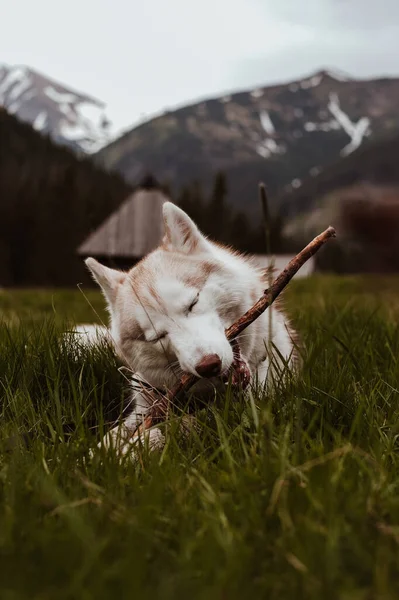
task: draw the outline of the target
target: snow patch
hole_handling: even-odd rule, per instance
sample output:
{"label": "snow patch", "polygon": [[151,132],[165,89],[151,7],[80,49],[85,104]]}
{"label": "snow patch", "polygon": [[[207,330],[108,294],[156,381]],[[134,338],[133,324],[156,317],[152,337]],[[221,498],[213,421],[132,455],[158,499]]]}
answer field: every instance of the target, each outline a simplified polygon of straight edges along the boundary
{"label": "snow patch", "polygon": [[317,87],[321,82],[323,78],[323,74],[318,74],[309,78],[302,81],[301,80],[300,87],[303,89],[307,89]]}
{"label": "snow patch", "polygon": [[259,98],[263,96],[264,94],[264,90],[262,89],[256,89],[250,92],[251,97],[255,98]]}
{"label": "snow patch", "polygon": [[10,93],[11,88],[16,84],[21,83],[27,76],[29,77],[27,68],[22,67],[15,67],[6,72],[6,75],[0,84],[0,102],[4,102],[7,94]]}
{"label": "snow patch", "polygon": [[279,155],[284,154],[286,150],[284,146],[278,144],[275,140],[271,139],[266,139],[256,145],[256,152],[264,158],[268,158],[274,154]]}
{"label": "snow patch", "polygon": [[77,142],[85,140],[87,133],[84,127],[78,123],[72,123],[65,120],[60,124],[60,134],[68,140]]}
{"label": "snow patch", "polygon": [[81,149],[88,153],[93,153],[98,151],[110,140],[106,136],[95,138],[91,135],[92,133],[83,123],[75,122],[69,122],[65,119],[60,125],[60,135],[67,140],[71,142],[75,142]]}
{"label": "snow patch", "polygon": [[37,95],[37,92],[34,90],[36,89],[30,89],[25,93],[21,99],[21,102],[25,103],[26,102],[30,100]]}
{"label": "snow patch", "polygon": [[20,107],[21,107],[21,103],[20,101],[16,101],[8,105],[7,110],[10,114],[16,114]]}
{"label": "snow patch", "polygon": [[256,152],[261,156],[265,158],[269,158],[273,154],[283,154],[286,150],[285,146],[279,144],[272,138],[276,135],[276,131],[269,114],[267,110],[262,110],[259,114],[261,125],[266,134],[269,136],[256,145]]}
{"label": "snow patch", "polygon": [[72,104],[76,102],[78,98],[75,94],[71,93],[63,92],[59,92],[52,86],[47,86],[44,90],[44,92],[50,99],[59,104]]}
{"label": "snow patch", "polygon": [[80,99],[76,94],[58,91],[52,86],[47,86],[44,91],[49,98],[57,103],[59,109],[65,116],[60,125],[60,135],[69,141],[76,142],[85,152],[96,152],[110,141],[110,137],[108,133],[110,123],[105,117],[103,110],[104,107],[102,103],[89,100],[85,101]]}
{"label": "snow patch", "polygon": [[47,122],[47,112],[45,111],[41,111],[37,116],[34,121],[33,124],[33,128],[39,131],[43,130]]}
{"label": "snow patch", "polygon": [[270,135],[274,135],[275,133],[275,129],[270,117],[268,111],[264,110],[262,110],[259,115],[260,116],[260,120],[262,127],[267,134]]}
{"label": "snow patch", "polygon": [[317,130],[317,126],[316,123],[310,122],[306,122],[304,126],[305,130],[308,132],[312,132]]}
{"label": "snow patch", "polygon": [[220,101],[223,103],[227,103],[231,101],[232,97],[231,95],[226,95],[222,97]]}
{"label": "snow patch", "polygon": [[339,98],[337,93],[330,93],[328,108],[339,124],[351,139],[350,143],[342,149],[340,153],[342,156],[346,156],[359,147],[363,141],[363,139],[369,132],[371,123],[369,117],[363,117],[356,123],[352,122],[350,118],[341,108]]}
{"label": "snow patch", "polygon": [[325,72],[327,75],[336,80],[341,82],[345,82],[350,81],[350,79],[345,73],[338,70],[329,70]]}
{"label": "snow patch", "polygon": [[268,158],[271,156],[272,152],[265,146],[261,143],[256,146],[256,151],[260,156],[264,158]]}
{"label": "snow patch", "polygon": [[304,126],[305,131],[309,132],[320,131],[328,132],[333,130],[337,130],[340,129],[340,125],[335,119],[320,123],[308,122],[306,122]]}
{"label": "snow patch", "polygon": [[367,117],[362,117],[357,123],[353,132],[353,136],[350,143],[341,150],[341,155],[346,156],[348,155],[358,148],[363,142],[363,138],[369,134],[370,123],[370,119]]}
{"label": "snow patch", "polygon": [[47,86],[44,90],[45,95],[52,100],[57,104],[59,109],[64,115],[68,116],[73,110],[75,103],[80,102],[78,98],[75,94],[62,92],[58,92],[55,88],[51,86]]}
{"label": "snow patch", "polygon": [[17,82],[11,89],[8,95],[8,101],[16,100],[30,87],[31,83],[29,77],[28,78],[24,78]]}
{"label": "snow patch", "polygon": [[103,111],[103,107],[92,103],[85,102],[81,102],[78,106],[78,110],[81,117],[86,121],[94,123],[99,123],[104,116]]}
{"label": "snow patch", "polygon": [[320,130],[323,131],[328,132],[334,130],[338,130],[341,128],[340,127],[339,123],[335,120],[331,120],[320,124]]}

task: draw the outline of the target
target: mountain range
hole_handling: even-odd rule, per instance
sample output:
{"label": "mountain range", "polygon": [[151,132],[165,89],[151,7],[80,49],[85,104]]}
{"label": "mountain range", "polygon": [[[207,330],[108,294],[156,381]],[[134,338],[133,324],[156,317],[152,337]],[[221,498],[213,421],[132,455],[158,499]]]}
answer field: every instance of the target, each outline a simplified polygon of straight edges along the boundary
{"label": "mountain range", "polygon": [[322,70],[302,79],[283,84],[247,90],[207,100],[166,113],[133,129],[100,150],[96,157],[107,169],[119,171],[128,181],[133,182],[145,172],[151,171],[159,178],[170,182],[172,189],[178,189],[196,178],[209,188],[216,171],[222,170],[227,174],[230,201],[254,217],[259,211],[256,191],[258,182],[262,180],[266,183],[276,204],[280,195],[301,186],[302,181],[316,175],[340,157],[348,156],[368,140],[375,140],[399,128],[399,79],[385,78],[370,80],[357,80],[337,72]]}
{"label": "mountain range", "polygon": [[[301,186],[303,181],[316,177],[339,159],[350,155],[367,141],[375,141],[399,130],[399,78],[359,80],[337,71],[321,70],[303,78],[277,85],[259,87],[205,100],[170,111],[147,121],[114,139],[102,103],[84,94],[75,92],[27,67],[0,67],[0,103],[22,120],[29,122],[40,132],[48,134],[57,142],[91,154],[98,164],[108,170],[120,173],[127,182],[135,184],[148,172],[170,186],[173,197],[184,186],[198,180],[208,193],[216,172],[222,170],[227,174],[229,202],[255,219],[258,214],[257,183],[263,180],[269,189],[273,207],[276,211],[282,207],[281,198]],[[301,206],[297,205],[294,210],[301,212]]]}

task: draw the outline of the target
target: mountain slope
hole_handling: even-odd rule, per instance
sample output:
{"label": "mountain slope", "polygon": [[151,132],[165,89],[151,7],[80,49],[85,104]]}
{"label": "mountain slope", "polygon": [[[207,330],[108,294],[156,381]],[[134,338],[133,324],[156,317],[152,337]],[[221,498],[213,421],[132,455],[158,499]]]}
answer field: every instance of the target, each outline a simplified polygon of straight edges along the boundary
{"label": "mountain slope", "polygon": [[194,179],[200,180],[208,189],[215,171],[224,170],[228,176],[230,201],[253,214],[258,210],[256,188],[259,180],[264,180],[273,194],[298,186],[304,178],[319,173],[322,168],[339,157],[349,155],[366,140],[399,128],[399,79],[382,79],[366,81],[354,80],[329,71],[320,71],[306,78],[286,84],[239,92],[231,95],[208,100],[167,113],[135,128],[101,150],[96,156],[107,169],[120,171],[128,181],[134,182],[145,172],[150,170],[162,180],[167,179],[173,187],[179,187]]}
{"label": "mountain slope", "polygon": [[381,140],[367,143],[352,154],[338,161],[314,178],[308,178],[300,188],[292,191],[279,200],[284,207],[285,221],[283,233],[286,239],[295,240],[299,249],[308,240],[332,223],[337,229],[337,239],[330,247],[323,250],[315,259],[319,266],[339,272],[399,272],[399,173],[398,169],[399,151],[399,133]]}
{"label": "mountain slope", "polygon": [[110,123],[105,116],[103,103],[84,94],[75,92],[45,76],[25,66],[9,66],[0,64],[0,105],[6,108],[9,113],[14,114],[20,119],[32,124],[34,128],[42,133],[50,135],[55,142],[86,152],[95,152],[111,140]]}
{"label": "mountain slope", "polygon": [[340,160],[328,167],[321,173],[314,177],[310,177],[297,189],[291,191],[279,198],[280,204],[284,207],[285,221],[285,234],[290,237],[307,239],[332,223],[337,227],[341,226],[341,214],[343,204],[351,203],[360,199],[378,202],[378,198],[386,197],[389,190],[389,197],[395,196],[399,205],[399,172],[398,168],[399,154],[399,133],[382,139],[367,143],[351,155]]}

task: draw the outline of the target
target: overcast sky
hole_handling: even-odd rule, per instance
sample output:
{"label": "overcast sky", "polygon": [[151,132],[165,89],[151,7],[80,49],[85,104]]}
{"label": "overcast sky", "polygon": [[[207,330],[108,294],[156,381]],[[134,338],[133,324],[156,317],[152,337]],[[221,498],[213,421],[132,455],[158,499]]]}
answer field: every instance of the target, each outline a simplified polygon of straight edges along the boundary
{"label": "overcast sky", "polygon": [[297,78],[323,67],[339,68],[354,76],[399,75],[399,0],[91,0],[70,0],[61,3],[56,0],[0,0],[1,27],[0,46],[0,62],[28,65],[75,89],[99,98],[107,104],[107,114],[117,128],[127,128],[142,118],[178,105],[231,90]]}

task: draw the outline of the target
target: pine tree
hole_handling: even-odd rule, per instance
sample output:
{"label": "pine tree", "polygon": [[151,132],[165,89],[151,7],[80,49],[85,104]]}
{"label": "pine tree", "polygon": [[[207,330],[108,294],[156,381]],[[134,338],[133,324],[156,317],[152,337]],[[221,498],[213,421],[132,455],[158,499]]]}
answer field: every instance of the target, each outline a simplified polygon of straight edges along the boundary
{"label": "pine tree", "polygon": [[237,212],[231,219],[228,240],[229,245],[243,252],[251,252],[251,241],[253,238],[253,232],[247,216],[241,212]]}
{"label": "pine tree", "polygon": [[227,183],[225,174],[222,172],[218,172],[215,177],[212,191],[209,203],[207,208],[208,218],[208,229],[211,237],[221,242],[228,243],[228,232],[230,227],[231,219],[227,205]]}
{"label": "pine tree", "polygon": [[205,202],[201,186],[199,182],[194,182],[189,186],[183,187],[177,199],[177,205],[189,215],[193,219],[200,229],[207,233],[206,228],[207,223]]}

